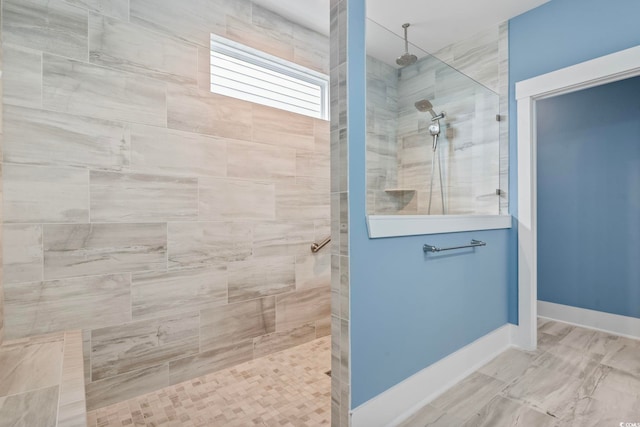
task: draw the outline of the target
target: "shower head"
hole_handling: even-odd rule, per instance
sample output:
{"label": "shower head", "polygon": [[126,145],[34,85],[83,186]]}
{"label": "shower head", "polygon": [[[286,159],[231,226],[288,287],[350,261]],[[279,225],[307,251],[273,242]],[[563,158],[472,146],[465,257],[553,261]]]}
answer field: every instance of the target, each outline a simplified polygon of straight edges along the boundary
{"label": "shower head", "polygon": [[436,114],[430,101],[426,99],[423,99],[418,101],[414,104],[417,110],[421,112],[429,112],[432,117],[432,121],[436,121],[445,117],[445,113],[441,112],[440,114]]}
{"label": "shower head", "polygon": [[407,30],[410,25],[408,22],[402,25],[404,31],[405,53],[396,59],[397,64],[402,67],[414,64],[418,59],[416,55],[410,53],[408,47],[408,37]]}

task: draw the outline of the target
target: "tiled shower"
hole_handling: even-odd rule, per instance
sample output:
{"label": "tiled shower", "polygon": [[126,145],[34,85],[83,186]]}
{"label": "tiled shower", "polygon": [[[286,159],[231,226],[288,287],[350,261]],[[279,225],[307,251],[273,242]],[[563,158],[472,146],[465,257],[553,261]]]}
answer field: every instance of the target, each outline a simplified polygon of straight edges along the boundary
{"label": "tiled shower", "polygon": [[330,334],[330,248],[312,254],[309,245],[330,235],[329,122],[210,93],[209,44],[211,32],[326,74],[329,67],[329,39],[244,0],[87,0],[3,0],[3,8],[3,240],[4,342],[68,330],[82,329],[87,408],[94,409],[319,338]]}

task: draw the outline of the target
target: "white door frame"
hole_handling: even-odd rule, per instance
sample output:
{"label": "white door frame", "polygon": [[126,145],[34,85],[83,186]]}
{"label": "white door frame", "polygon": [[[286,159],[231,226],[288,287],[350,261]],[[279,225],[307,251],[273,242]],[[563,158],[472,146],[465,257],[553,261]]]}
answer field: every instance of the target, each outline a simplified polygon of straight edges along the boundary
{"label": "white door frame", "polygon": [[517,105],[517,127],[518,219],[518,296],[519,326],[513,340],[516,346],[526,349],[535,349],[537,338],[537,178],[536,101],[551,97],[613,82],[640,75],[640,45],[638,46],[519,82],[515,86]]}

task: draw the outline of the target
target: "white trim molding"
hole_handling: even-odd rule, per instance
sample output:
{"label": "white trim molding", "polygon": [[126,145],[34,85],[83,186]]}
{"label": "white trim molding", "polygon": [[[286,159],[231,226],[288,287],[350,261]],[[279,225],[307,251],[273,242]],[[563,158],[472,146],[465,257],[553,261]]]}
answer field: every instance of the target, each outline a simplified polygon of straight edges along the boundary
{"label": "white trim molding", "polygon": [[542,301],[538,301],[538,315],[545,318],[605,332],[635,339],[640,339],[640,319],[636,318],[576,307]]}
{"label": "white trim molding", "polygon": [[537,198],[536,176],[537,164],[536,151],[537,143],[535,130],[536,126],[536,101],[542,99],[609,83],[640,75],[640,45],[631,48],[516,83],[517,116],[518,178],[518,288],[519,326],[515,344],[525,349],[532,349],[536,347],[537,332],[536,328],[537,308]]}
{"label": "white trim molding", "polygon": [[501,229],[512,228],[512,219],[510,215],[368,215],[367,220],[367,225],[370,238],[376,238],[435,234],[470,231]]}
{"label": "white trim molding", "polygon": [[351,427],[380,427],[395,426],[409,418],[411,415],[472,373],[490,361],[511,346],[511,338],[516,325],[506,324],[424,369],[354,409],[351,416]]}

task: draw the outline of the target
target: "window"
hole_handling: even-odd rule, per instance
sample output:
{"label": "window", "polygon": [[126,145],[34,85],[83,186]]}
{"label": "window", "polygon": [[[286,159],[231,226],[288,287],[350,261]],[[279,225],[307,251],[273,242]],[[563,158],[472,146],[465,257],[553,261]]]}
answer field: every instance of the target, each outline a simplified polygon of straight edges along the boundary
{"label": "window", "polygon": [[317,72],[221,37],[211,34],[211,91],[220,94],[326,120],[328,116],[328,77]]}

